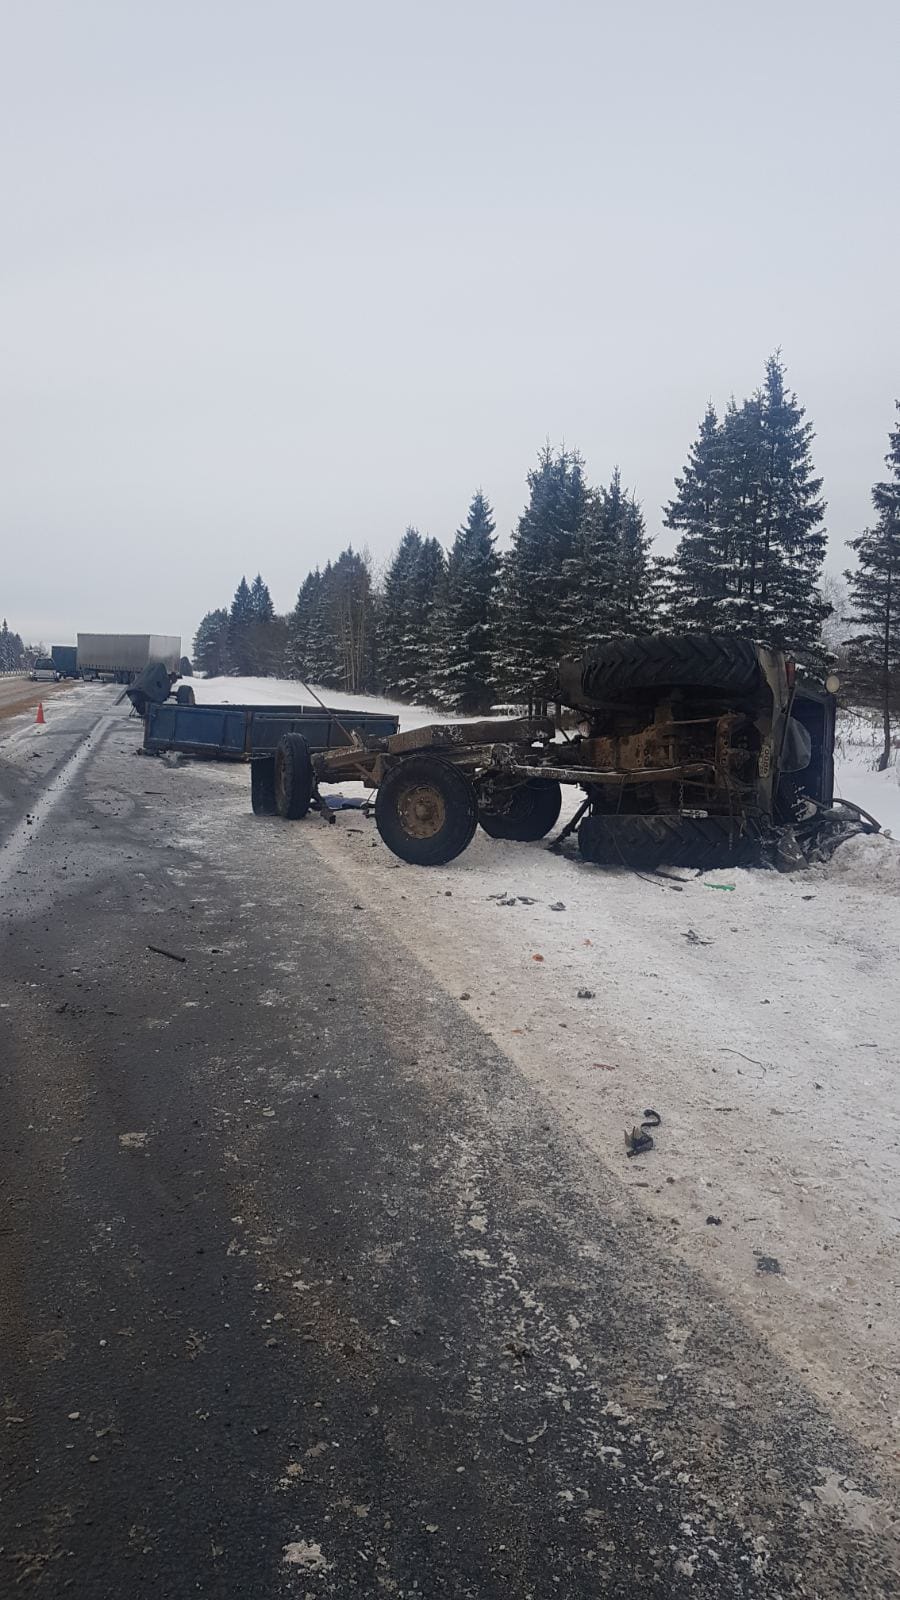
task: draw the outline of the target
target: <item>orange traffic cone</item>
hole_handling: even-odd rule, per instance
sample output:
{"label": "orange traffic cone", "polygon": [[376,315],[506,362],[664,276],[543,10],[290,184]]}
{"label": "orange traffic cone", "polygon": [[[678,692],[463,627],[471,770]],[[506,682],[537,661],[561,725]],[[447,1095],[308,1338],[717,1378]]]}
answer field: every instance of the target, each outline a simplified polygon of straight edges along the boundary
{"label": "orange traffic cone", "polygon": [[36,717],[36,724],[43,725],[45,724],[45,717],[42,702],[39,702]]}

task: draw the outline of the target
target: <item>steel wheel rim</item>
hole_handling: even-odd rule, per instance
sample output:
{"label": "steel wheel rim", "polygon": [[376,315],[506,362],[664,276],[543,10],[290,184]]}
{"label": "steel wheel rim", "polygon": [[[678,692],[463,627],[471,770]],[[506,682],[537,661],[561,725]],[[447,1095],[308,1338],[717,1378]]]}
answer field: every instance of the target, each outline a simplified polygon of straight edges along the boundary
{"label": "steel wheel rim", "polygon": [[437,788],[430,784],[419,784],[405,791],[398,799],[398,814],[407,836],[418,839],[430,839],[440,833],[446,822],[446,808],[443,796]]}

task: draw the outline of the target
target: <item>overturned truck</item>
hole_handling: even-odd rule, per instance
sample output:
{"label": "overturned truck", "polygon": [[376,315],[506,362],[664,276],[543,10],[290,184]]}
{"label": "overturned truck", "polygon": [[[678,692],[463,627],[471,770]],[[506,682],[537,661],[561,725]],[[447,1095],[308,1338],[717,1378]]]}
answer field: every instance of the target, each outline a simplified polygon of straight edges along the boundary
{"label": "overturned truck", "polygon": [[320,795],[321,784],[359,781],[375,791],[374,816],[382,840],[402,859],[420,865],[446,864],[468,846],[478,825],[495,838],[533,842],[549,834],[560,816],[563,785],[581,789],[581,802],[560,837],[576,832],[582,856],[594,863],[653,869],[664,864],[701,867],[751,864],[767,858],[789,867],[859,828],[878,830],[874,819],[833,797],[834,679],[823,687],[800,676],[784,653],[727,635],[685,634],[612,639],[579,660],[560,661],[552,698],[560,708],[557,717],[436,724],[370,741],[356,734],[342,747],[313,754],[299,732],[286,733],[273,755],[252,764],[253,810],[298,819],[314,808],[334,817]]}

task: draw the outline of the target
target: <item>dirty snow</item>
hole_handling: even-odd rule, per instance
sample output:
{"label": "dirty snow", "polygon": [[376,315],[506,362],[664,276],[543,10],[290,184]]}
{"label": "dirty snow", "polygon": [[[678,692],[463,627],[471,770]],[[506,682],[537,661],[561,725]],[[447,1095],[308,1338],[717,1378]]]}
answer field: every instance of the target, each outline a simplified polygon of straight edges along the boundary
{"label": "dirty snow", "polygon": [[[371,849],[374,830],[350,834],[340,816],[334,828],[304,822],[303,843],[328,859],[389,939],[399,937],[476,1023],[489,1031],[588,1151],[649,1212],[661,1243],[703,1270],[714,1287],[728,1295],[862,1438],[891,1455],[899,1406],[900,1267],[895,1246],[900,1216],[900,1107],[897,1100],[897,1007],[894,998],[900,948],[900,896],[886,892],[868,867],[863,881],[833,866],[791,875],[745,871],[685,876],[677,885],[550,854],[545,846],[506,844],[478,835],[467,853],[445,869],[419,870],[398,864],[383,847]],[[653,1107],[662,1116],[653,1151],[629,1161],[623,1136]],[[888,864],[900,859],[900,845],[878,838],[864,845]],[[766,1258],[778,1258],[780,1273],[765,1273]]]}

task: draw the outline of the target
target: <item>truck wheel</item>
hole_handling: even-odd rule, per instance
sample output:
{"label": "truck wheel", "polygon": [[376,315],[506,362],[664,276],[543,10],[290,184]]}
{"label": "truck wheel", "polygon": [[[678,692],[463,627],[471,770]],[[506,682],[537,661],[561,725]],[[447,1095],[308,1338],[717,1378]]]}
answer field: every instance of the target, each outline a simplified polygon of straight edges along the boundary
{"label": "truck wheel", "polygon": [[589,654],[582,664],[581,681],[585,697],[598,703],[618,699],[632,690],[677,687],[707,688],[742,694],[755,692],[761,679],[756,646],[753,642],[731,636],[697,633],[682,635],[652,635],[612,639]]}
{"label": "truck wheel", "polygon": [[274,758],[255,759],[251,763],[251,801],[253,813],[257,815],[275,815],[277,811],[275,792],[275,765]]}
{"label": "truck wheel", "polygon": [[759,834],[747,823],[724,816],[691,817],[676,813],[662,813],[653,815],[595,814],[582,820],[578,833],[579,850],[585,859],[594,863],[650,870],[662,865],[710,869],[751,864],[759,858]]}
{"label": "truck wheel", "polygon": [[449,763],[433,757],[410,757],[388,771],[377,790],[374,819],[384,843],[404,861],[425,866],[446,864],[460,854],[471,841],[478,823],[477,802],[473,786],[465,775]]}
{"label": "truck wheel", "polygon": [[559,817],[562,799],[561,787],[558,781],[546,779],[529,779],[508,790],[508,803],[502,811],[492,811],[479,804],[478,820],[483,830],[493,838],[520,841],[535,841],[541,839],[552,829]]}
{"label": "truck wheel", "polygon": [[308,744],[301,734],[290,732],[281,737],[276,748],[274,763],[273,783],[276,811],[282,818],[293,820],[303,818],[309,810],[313,789],[313,773]]}
{"label": "truck wheel", "polygon": [[194,705],[196,702],[195,693],[192,687],[188,685],[180,685],[176,691],[175,698],[178,705]]}

